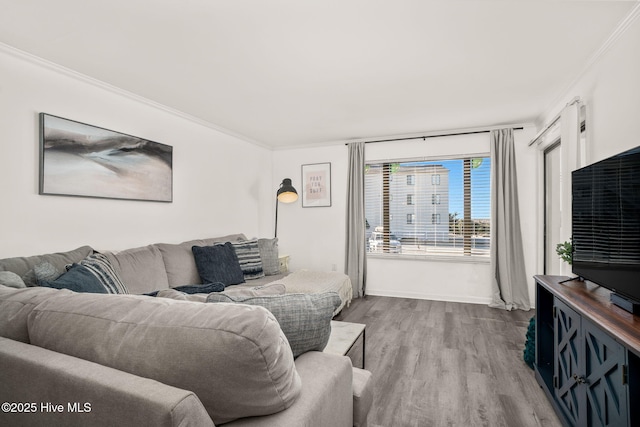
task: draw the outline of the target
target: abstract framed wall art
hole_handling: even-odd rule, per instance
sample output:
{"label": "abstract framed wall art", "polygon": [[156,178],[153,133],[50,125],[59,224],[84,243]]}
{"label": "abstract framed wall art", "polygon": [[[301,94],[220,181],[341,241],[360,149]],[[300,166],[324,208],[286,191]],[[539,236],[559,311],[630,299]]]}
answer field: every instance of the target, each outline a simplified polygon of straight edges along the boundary
{"label": "abstract framed wall art", "polygon": [[166,202],[172,202],[173,190],[173,147],[163,144],[40,112],[40,179],[39,194]]}
{"label": "abstract framed wall art", "polygon": [[331,207],[331,163],[318,163],[316,164],[310,164],[302,165],[302,181],[303,185],[302,198],[302,207]]}

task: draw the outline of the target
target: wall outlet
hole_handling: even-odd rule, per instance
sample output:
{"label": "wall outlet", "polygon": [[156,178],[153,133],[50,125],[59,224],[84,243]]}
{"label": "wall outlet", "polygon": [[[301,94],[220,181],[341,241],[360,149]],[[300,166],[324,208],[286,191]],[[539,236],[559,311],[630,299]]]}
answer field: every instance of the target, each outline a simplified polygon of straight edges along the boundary
{"label": "wall outlet", "polygon": [[332,266],[332,271],[337,271],[337,264],[333,263]]}

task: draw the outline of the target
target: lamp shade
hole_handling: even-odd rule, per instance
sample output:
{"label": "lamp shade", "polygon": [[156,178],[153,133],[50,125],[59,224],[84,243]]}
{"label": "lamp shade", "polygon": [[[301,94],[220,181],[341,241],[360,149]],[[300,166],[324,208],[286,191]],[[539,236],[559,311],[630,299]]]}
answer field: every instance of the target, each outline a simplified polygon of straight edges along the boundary
{"label": "lamp shade", "polygon": [[296,189],[292,185],[292,181],[288,178],[284,178],[277,192],[277,198],[279,202],[290,203],[294,202],[298,199],[298,195]]}

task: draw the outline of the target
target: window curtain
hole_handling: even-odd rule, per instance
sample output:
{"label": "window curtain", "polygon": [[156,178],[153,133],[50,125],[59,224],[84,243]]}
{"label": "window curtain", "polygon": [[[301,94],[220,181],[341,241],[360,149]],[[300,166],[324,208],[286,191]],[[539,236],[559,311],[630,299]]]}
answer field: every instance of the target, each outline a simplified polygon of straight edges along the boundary
{"label": "window curtain", "polygon": [[530,305],[528,287],[526,278],[518,203],[518,196],[513,129],[492,130],[490,135],[491,141],[492,181],[491,214],[492,218],[491,243],[492,297],[491,307],[509,310],[517,309],[530,310]]}
{"label": "window curtain", "polygon": [[366,259],[365,226],[364,182],[365,160],[365,142],[348,143],[348,176],[347,180],[346,239],[345,272],[350,278],[352,285],[354,298],[364,296],[366,289]]}

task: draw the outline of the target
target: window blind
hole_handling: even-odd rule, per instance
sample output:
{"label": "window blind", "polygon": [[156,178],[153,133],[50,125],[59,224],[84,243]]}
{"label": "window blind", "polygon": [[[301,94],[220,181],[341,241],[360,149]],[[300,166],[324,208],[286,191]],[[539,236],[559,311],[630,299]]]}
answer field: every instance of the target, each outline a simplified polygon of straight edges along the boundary
{"label": "window blind", "polygon": [[488,155],[473,157],[441,158],[436,160],[422,159],[395,161],[382,161],[367,163],[365,171],[365,216],[367,220],[367,247],[369,252],[392,255],[457,256],[490,256],[490,182],[491,162]]}

